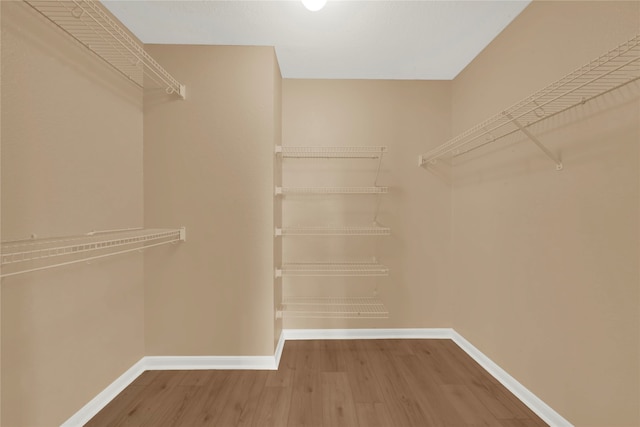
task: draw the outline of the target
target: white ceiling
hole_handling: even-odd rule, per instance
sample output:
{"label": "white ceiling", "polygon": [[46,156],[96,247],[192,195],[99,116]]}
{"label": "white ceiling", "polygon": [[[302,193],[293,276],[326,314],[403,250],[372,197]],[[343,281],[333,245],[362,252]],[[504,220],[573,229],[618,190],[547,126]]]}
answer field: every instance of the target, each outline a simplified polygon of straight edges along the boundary
{"label": "white ceiling", "polygon": [[156,44],[258,45],[275,47],[283,78],[405,79],[432,80],[453,79],[461,71],[528,5],[530,0],[459,1],[399,0],[375,1],[329,0],[325,8],[317,12],[309,12],[299,0],[263,1],[228,0],[224,1],[176,0],[102,0],[106,7],[144,43]]}

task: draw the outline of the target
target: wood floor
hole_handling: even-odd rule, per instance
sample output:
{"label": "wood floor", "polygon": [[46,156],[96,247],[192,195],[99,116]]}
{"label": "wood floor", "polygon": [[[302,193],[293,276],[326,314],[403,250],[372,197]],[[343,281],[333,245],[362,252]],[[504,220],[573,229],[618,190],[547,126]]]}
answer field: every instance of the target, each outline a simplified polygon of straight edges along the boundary
{"label": "wood floor", "polygon": [[300,426],[349,427],[437,426],[448,427],[480,426],[503,427],[527,427],[547,425],[450,340],[338,340],[334,341],[287,341],[278,371],[146,371],[88,423],[89,427],[108,426],[217,426],[296,427]]}

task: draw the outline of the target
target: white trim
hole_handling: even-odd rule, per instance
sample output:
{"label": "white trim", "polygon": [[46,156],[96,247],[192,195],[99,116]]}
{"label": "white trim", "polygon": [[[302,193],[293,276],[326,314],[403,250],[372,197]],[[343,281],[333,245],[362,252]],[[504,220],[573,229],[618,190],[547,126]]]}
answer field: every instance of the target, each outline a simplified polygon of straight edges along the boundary
{"label": "white trim", "polygon": [[339,339],[451,339],[454,332],[452,328],[425,328],[419,329],[399,328],[397,329],[283,329],[283,334],[286,340],[306,340]]}
{"label": "white trim", "polygon": [[147,369],[152,370],[237,370],[241,369],[254,370],[276,370],[277,366],[275,360],[275,356],[146,356],[145,361]]}
{"label": "white trim", "polygon": [[275,349],[274,356],[145,356],[64,423],[60,427],[74,427],[84,425],[142,373],[146,370],[164,370],[231,369],[277,370],[286,340],[356,339],[451,339],[463,350],[535,413],[552,427],[572,427],[572,424],[555,411],[490,359],[452,328],[400,329],[283,329]]}
{"label": "white trim", "polygon": [[285,343],[286,339],[285,338],[284,330],[282,330],[277,344],[276,347],[274,356],[276,369],[278,369]]}
{"label": "white trim", "polygon": [[452,330],[453,334],[451,338],[455,343],[512,393],[543,420],[552,427],[573,427],[573,425],[505,371],[473,345],[454,330]]}
{"label": "white trim", "polygon": [[70,427],[83,426],[139,376],[145,369],[144,357],[136,363],[78,411],[60,426],[62,427]]}

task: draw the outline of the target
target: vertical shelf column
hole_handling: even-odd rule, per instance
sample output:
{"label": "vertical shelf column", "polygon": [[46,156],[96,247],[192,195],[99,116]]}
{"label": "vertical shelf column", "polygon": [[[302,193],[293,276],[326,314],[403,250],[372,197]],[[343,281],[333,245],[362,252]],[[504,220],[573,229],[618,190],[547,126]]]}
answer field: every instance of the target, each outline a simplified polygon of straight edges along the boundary
{"label": "vertical shelf column", "polygon": [[[366,236],[388,236],[391,230],[377,223],[380,197],[389,191],[388,187],[378,186],[378,180],[383,155],[387,151],[386,147],[349,146],[341,147],[305,147],[279,146],[275,148],[276,160],[280,167],[280,174],[275,181],[274,196],[279,207],[283,209],[283,200],[287,198],[299,198],[336,196],[349,198],[367,196],[377,198],[372,218],[373,224],[357,224],[345,226],[314,225],[313,226],[282,224],[282,214],[279,219],[280,223],[275,225],[274,238],[283,245],[283,239],[298,238],[330,239],[337,237],[350,239]],[[282,172],[284,159],[310,159],[377,160],[374,179],[371,186],[310,186],[288,187],[283,184]],[[365,318],[388,318],[388,311],[377,295],[377,289],[373,295],[351,297],[342,295],[330,296],[314,296],[286,295],[283,289],[281,309],[276,315],[286,318],[342,318],[346,319]],[[282,264],[275,269],[276,286],[283,286],[283,277],[293,281],[298,277],[322,277],[329,281],[333,278],[370,277],[388,276],[389,272],[388,268],[374,260],[314,260],[310,262],[288,262],[282,259]]]}

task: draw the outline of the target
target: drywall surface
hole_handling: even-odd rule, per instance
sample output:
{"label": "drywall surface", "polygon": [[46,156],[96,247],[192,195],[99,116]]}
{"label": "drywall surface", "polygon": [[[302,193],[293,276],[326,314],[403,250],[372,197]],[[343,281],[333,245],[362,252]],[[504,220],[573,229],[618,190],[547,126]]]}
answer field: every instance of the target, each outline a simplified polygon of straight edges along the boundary
{"label": "drywall surface", "polygon": [[187,85],[187,100],[168,98],[162,91],[145,93],[144,136],[145,225],[150,226],[184,225],[187,229],[187,242],[175,247],[167,247],[145,254],[145,330],[146,355],[272,355],[274,351],[274,270],[273,213],[274,147],[277,137],[276,121],[277,98],[275,56],[272,48],[261,47],[191,46],[150,45],[147,50],[182,82]]}
{"label": "drywall surface", "polygon": [[[22,2],[2,2],[2,186],[2,241],[25,239],[36,233],[40,237],[73,235],[99,230],[142,226],[142,92]],[[2,279],[2,426],[48,426],[61,424],[143,356],[143,259],[137,253]]]}
{"label": "drywall surface", "polygon": [[381,196],[346,195],[284,196],[283,201],[283,226],[369,226],[373,224],[376,210],[378,225],[391,228],[391,236],[287,237],[283,238],[283,257],[285,262],[310,262],[369,261],[374,257],[390,269],[389,277],[331,277],[327,278],[285,277],[283,281],[284,293],[288,296],[321,296],[340,297],[371,296],[377,293],[390,313],[388,319],[285,319],[285,328],[445,327],[450,325],[450,186],[445,177],[428,174],[418,166],[418,153],[447,139],[450,134],[450,82],[352,80],[283,80],[283,146],[386,146],[389,150],[383,157],[377,182],[375,182],[377,160],[361,159],[282,159],[283,183],[284,187],[332,187],[389,186],[389,193]]}
{"label": "drywall surface", "polygon": [[[521,134],[456,158],[453,203],[454,288],[456,292],[454,322],[457,331],[576,426],[640,426],[638,407],[640,395],[638,228],[639,223],[638,144],[640,137],[639,85],[635,83],[535,126],[532,130],[553,152],[560,153],[565,166],[562,172]],[[634,36],[640,24],[640,2],[533,2],[453,83],[453,125],[454,135],[500,111]]]}

